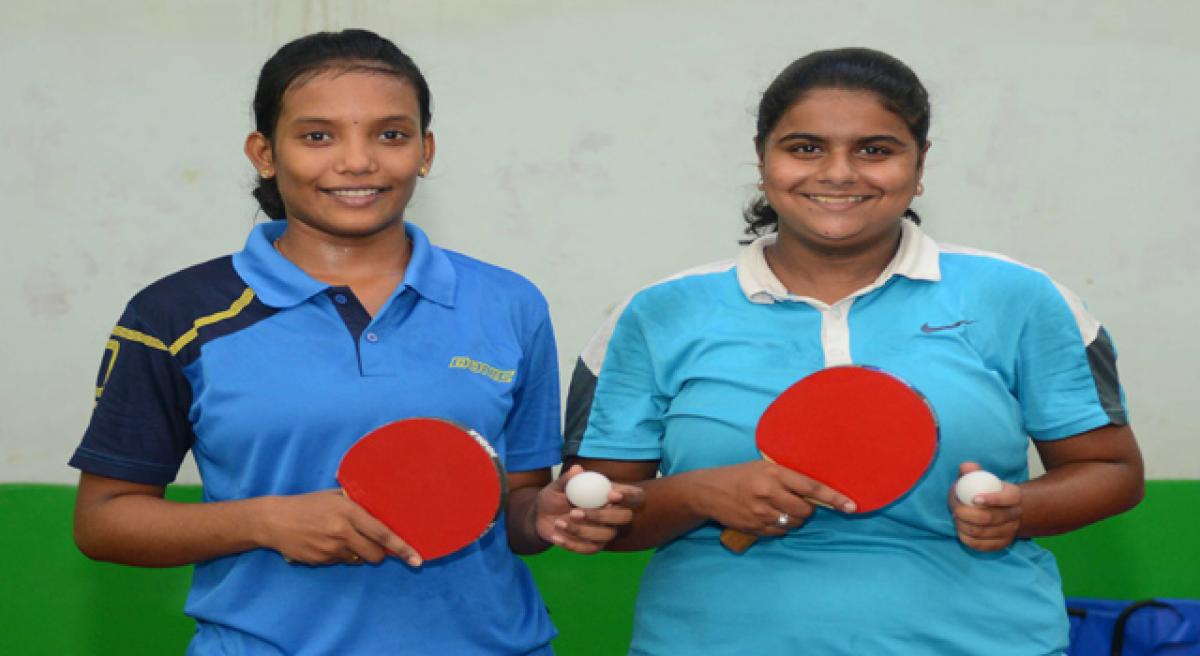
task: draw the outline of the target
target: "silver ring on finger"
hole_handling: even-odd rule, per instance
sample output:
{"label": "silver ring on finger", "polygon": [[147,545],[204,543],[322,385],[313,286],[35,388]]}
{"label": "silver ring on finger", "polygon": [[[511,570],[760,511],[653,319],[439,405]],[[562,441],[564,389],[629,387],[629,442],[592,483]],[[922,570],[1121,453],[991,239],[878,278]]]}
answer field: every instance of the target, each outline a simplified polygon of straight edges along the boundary
{"label": "silver ring on finger", "polygon": [[781,513],[777,519],[776,524],[781,528],[786,528],[789,526],[790,516],[786,513]]}

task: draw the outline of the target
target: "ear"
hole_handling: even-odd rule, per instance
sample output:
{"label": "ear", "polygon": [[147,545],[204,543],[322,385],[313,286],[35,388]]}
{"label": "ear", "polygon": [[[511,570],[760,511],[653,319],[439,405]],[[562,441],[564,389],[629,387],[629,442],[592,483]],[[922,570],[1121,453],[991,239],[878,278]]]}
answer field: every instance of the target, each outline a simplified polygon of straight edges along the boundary
{"label": "ear", "polygon": [[262,178],[272,178],[275,174],[272,146],[269,139],[261,133],[256,131],[249,134],[246,139],[244,146],[244,153]]}
{"label": "ear", "polygon": [[422,160],[424,170],[428,171],[431,170],[436,150],[436,144],[434,136],[432,132],[427,130],[423,137],[423,153]]}
{"label": "ear", "polygon": [[923,172],[926,157],[929,151],[933,144],[932,141],[927,140],[926,144],[919,155],[917,165],[917,169],[919,173]]}

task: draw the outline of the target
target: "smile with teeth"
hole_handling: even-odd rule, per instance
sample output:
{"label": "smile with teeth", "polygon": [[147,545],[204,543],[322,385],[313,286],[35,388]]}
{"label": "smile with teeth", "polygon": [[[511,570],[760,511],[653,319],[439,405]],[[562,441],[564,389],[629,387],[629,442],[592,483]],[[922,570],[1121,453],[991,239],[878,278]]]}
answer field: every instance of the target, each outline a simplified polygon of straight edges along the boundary
{"label": "smile with teeth", "polygon": [[367,197],[382,193],[383,189],[379,188],[365,188],[361,189],[333,189],[327,190],[325,192],[335,196],[344,197]]}
{"label": "smile with teeth", "polygon": [[867,200],[871,196],[835,196],[811,194],[803,194],[809,199],[822,204],[834,204],[838,205],[856,203]]}

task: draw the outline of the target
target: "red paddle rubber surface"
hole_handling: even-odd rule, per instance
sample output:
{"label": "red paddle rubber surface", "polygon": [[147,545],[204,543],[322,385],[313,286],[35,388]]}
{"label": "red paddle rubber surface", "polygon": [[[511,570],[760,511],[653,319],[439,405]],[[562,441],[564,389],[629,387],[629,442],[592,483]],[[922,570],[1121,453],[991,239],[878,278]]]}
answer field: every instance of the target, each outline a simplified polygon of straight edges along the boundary
{"label": "red paddle rubber surface", "polygon": [[337,479],[348,496],[382,522],[418,552],[425,561],[450,554],[472,543],[485,533],[494,522],[502,506],[506,484],[504,472],[494,451],[478,434],[447,421],[433,418],[415,418],[387,424],[365,435],[345,454],[339,466]]}
{"label": "red paddle rubber surface", "polygon": [[925,398],[899,378],[873,368],[858,366],[839,366],[818,371],[793,384],[770,405],[760,419],[756,434],[757,447],[767,458],[836,489],[854,500],[859,513],[876,511],[899,499],[920,480],[936,455],[939,425]]}

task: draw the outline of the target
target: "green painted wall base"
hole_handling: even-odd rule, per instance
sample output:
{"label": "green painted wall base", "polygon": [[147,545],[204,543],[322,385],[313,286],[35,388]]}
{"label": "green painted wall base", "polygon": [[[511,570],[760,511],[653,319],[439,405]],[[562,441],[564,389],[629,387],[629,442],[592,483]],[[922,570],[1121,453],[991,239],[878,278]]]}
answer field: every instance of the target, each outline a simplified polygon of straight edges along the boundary
{"label": "green painted wall base", "polygon": [[[0,634],[0,654],[39,655],[153,656],[182,653],[195,627],[181,611],[190,578],[190,568],[148,570],[91,562],[78,553],[71,538],[71,510],[75,488],[69,486],[0,484]],[[1134,511],[1065,536],[1039,540],[1059,558],[1066,595],[1132,599],[1154,596],[1200,598],[1200,527],[1195,510],[1200,504],[1200,481],[1151,481],[1144,502]],[[528,560],[561,634],[554,644],[559,656],[622,654],[628,643],[634,596],[648,553],[583,556],[552,550]],[[179,500],[199,500],[198,487],[174,487],[168,495]]]}

